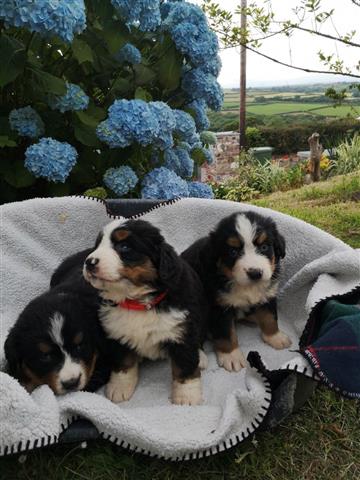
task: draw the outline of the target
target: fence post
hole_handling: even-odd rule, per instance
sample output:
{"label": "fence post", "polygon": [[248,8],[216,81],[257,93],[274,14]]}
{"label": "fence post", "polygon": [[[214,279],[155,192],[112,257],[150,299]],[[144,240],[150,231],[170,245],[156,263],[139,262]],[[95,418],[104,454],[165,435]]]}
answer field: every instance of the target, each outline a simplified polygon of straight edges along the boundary
{"label": "fence post", "polygon": [[318,133],[314,133],[308,138],[308,142],[310,146],[310,163],[311,177],[313,182],[316,182],[320,180],[321,172],[320,167],[320,163],[323,151],[323,148],[319,141],[320,136]]}

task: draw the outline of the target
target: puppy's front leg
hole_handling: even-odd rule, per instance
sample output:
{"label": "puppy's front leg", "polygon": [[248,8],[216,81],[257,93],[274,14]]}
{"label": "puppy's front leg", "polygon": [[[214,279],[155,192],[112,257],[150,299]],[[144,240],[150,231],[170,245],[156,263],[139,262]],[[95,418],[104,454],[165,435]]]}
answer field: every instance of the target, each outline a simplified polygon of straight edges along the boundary
{"label": "puppy's front leg", "polygon": [[271,346],[275,349],[279,350],[284,349],[290,347],[292,342],[288,336],[284,333],[280,331],[278,327],[277,316],[277,303],[275,298],[272,298],[267,304],[263,305],[257,309],[254,313],[249,316],[249,319],[257,322],[260,327],[262,333],[262,337],[263,341]]}
{"label": "puppy's front leg", "polygon": [[191,346],[180,344],[172,344],[169,348],[169,354],[171,359],[172,375],[172,387],[171,398],[173,403],[179,405],[197,405],[202,403],[202,398],[201,375],[199,365],[199,350],[197,346]]}
{"label": "puppy's front leg", "polygon": [[111,373],[109,381],[105,388],[105,393],[106,397],[115,403],[129,400],[132,396],[138,382],[138,357],[136,353],[128,348],[114,341],[108,353],[109,358],[111,358],[112,373]]}
{"label": "puppy's front leg", "polygon": [[239,371],[246,366],[246,360],[239,347],[237,335],[235,327],[233,311],[225,311],[217,307],[213,312],[210,325],[210,329],[212,336],[217,359],[219,365],[229,371]]}

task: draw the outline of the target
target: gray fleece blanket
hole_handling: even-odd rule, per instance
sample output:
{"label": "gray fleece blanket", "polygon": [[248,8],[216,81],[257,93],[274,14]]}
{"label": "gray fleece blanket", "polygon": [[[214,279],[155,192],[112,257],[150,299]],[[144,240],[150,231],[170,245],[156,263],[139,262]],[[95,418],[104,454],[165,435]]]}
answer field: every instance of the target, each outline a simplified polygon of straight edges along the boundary
{"label": "gray fleece blanket", "polygon": [[[203,374],[204,403],[200,407],[173,406],[169,400],[171,376],[169,361],[147,362],[141,366],[139,386],[130,402],[115,405],[105,398],[102,390],[96,393],[78,392],[56,397],[47,386],[41,386],[29,395],[19,383],[4,372],[4,356],[3,345],[7,334],[20,312],[31,299],[47,289],[52,272],[65,256],[93,245],[99,230],[111,220],[103,203],[92,199],[71,197],[51,199],[37,199],[0,206],[1,238],[1,270],[0,377],[0,455],[22,451],[57,442],[60,432],[77,416],[89,419],[104,437],[122,446],[148,454],[174,460],[192,458],[219,452],[234,445],[249,436],[262,422],[271,402],[271,391],[266,379],[256,369],[249,367],[238,373],[230,373],[218,367],[210,345],[205,345],[210,364]],[[183,199],[147,212],[141,217],[159,226],[167,241],[180,252],[201,236],[206,235],[221,218],[236,211],[253,210],[273,217],[287,241],[287,254],[283,262],[279,299],[279,327],[291,337],[293,344],[289,350],[276,351],[261,341],[258,327],[239,323],[238,332],[240,346],[244,353],[257,350],[267,370],[295,370],[311,376],[313,372],[304,357],[296,351],[310,313],[321,300],[350,292],[360,285],[360,253],[328,234],[299,220],[270,210],[233,202],[192,199]]]}

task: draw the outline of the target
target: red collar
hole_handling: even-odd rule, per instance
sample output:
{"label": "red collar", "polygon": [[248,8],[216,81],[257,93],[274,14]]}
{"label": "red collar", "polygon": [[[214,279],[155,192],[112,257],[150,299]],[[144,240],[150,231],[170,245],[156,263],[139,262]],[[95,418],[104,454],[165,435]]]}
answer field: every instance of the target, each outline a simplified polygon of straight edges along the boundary
{"label": "red collar", "polygon": [[168,291],[164,291],[157,296],[149,302],[147,303],[140,303],[139,301],[131,299],[126,299],[123,301],[118,303],[117,306],[120,308],[129,309],[127,310],[145,311],[150,310],[155,306],[161,302],[164,298],[167,295]]}

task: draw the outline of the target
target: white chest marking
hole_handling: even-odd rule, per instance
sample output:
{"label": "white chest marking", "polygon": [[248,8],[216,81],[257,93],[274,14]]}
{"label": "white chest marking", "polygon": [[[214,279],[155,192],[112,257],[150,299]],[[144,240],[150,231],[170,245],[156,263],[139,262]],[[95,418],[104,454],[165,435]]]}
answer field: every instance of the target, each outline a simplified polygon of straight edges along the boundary
{"label": "white chest marking", "polygon": [[228,292],[223,292],[218,295],[218,300],[221,305],[235,307],[243,309],[259,304],[263,304],[276,295],[278,287],[276,283],[271,286],[265,284],[251,285],[242,285],[234,284]]}
{"label": "white chest marking", "polygon": [[126,343],[140,355],[153,360],[166,357],[166,353],[163,349],[163,343],[170,341],[176,343],[180,342],[184,331],[184,322],[188,312],[175,309],[171,309],[167,312],[158,313],[155,309],[147,311],[137,311],[124,309],[116,307],[103,306],[100,312],[100,316],[102,324],[108,336],[113,339]]}

